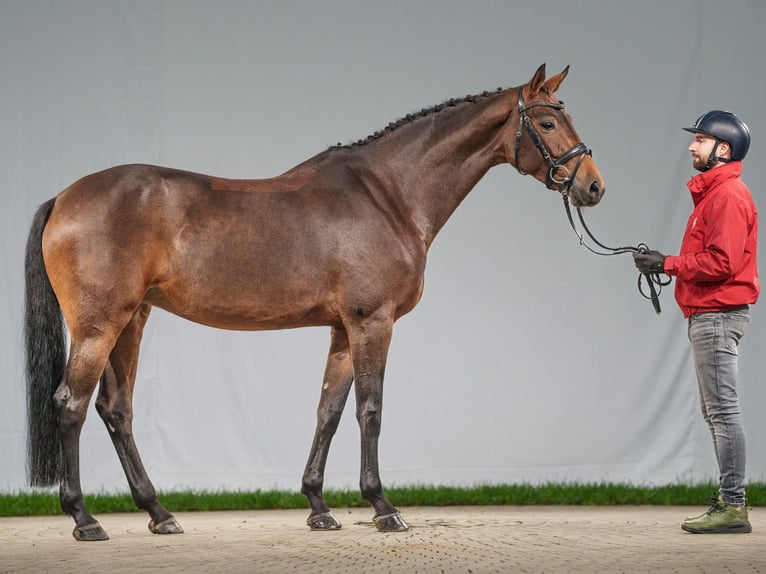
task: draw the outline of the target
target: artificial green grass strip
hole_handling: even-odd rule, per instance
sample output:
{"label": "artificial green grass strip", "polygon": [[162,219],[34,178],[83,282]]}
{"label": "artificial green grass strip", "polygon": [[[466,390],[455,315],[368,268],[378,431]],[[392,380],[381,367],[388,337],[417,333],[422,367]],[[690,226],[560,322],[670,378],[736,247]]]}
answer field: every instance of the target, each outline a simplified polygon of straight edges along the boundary
{"label": "artificial green grass strip", "polygon": [[[429,485],[397,486],[385,489],[386,495],[396,506],[537,505],[682,505],[705,506],[718,488],[713,484],[686,485],[682,484],[648,487],[609,483],[597,484],[552,483],[540,485],[519,484],[513,485],[481,485],[470,487],[433,486]],[[158,497],[171,512],[233,510],[286,509],[308,509],[306,498],[298,492],[275,490],[258,490],[246,492],[184,491],[162,492]],[[61,514],[57,492],[36,492],[0,493],[0,517]],[[105,494],[85,495],[85,501],[91,513],[133,512],[137,510],[130,494]],[[356,490],[328,490],[324,495],[330,507],[361,507],[369,505]],[[754,506],[766,506],[766,482],[747,485],[748,504]]]}

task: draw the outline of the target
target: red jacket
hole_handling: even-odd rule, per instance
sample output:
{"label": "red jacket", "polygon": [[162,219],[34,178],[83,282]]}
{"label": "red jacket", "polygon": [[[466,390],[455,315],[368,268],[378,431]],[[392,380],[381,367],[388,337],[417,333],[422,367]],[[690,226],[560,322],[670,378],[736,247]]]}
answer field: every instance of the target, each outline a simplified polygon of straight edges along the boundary
{"label": "red jacket", "polygon": [[695,313],[722,311],[735,307],[756,302],[760,289],[757,268],[757,211],[750,192],[741,178],[741,161],[733,161],[692,177],[687,184],[695,206],[687,224],[679,255],[666,257],[664,265],[665,274],[676,277],[675,296],[685,318]]}

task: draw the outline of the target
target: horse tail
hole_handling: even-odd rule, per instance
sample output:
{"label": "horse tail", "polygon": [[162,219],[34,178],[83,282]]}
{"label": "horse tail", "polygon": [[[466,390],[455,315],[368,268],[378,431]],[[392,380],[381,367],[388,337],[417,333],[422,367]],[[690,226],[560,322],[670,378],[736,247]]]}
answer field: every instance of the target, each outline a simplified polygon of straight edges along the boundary
{"label": "horse tail", "polygon": [[58,420],[58,413],[53,396],[63,377],[66,365],[66,342],[65,327],[58,300],[51,286],[42,255],[42,236],[55,202],[55,197],[40,206],[33,219],[26,247],[25,268],[24,338],[26,362],[27,409],[28,432],[27,441],[27,467],[30,486],[50,486],[59,482],[62,474],[62,461]]}

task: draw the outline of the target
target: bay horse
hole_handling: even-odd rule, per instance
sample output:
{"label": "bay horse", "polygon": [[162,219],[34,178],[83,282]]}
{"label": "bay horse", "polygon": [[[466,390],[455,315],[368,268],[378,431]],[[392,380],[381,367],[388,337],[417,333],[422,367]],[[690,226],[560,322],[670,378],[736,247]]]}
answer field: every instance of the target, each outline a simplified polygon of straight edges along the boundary
{"label": "bay horse", "polygon": [[331,340],[317,413],[317,426],[300,487],[310,506],[309,528],[330,531],[342,527],[323,499],[323,478],[329,448],[353,382],[361,441],[360,490],[375,511],[374,522],[380,531],[407,531],[408,525],[384,494],[379,473],[378,451],[384,371],[394,322],[415,307],[421,297],[428,248],[455,209],[490,168],[506,162],[564,195],[573,206],[597,205],[606,189],[601,175],[556,94],[569,69],[547,79],[544,63],[525,85],[449,101],[393,122],[385,130],[353,144],[333,146],[277,177],[257,180],[234,180],[148,165],[123,165],[86,176],[40,206],[33,219],[26,249],[25,337],[28,421],[28,471],[31,486],[60,485],[61,509],[74,519],[76,540],[103,540],[109,537],[84,504],[80,481],[79,440],[88,405],[97,386],[96,408],[107,429],[125,473],[136,505],[150,514],[149,530],[160,535],[184,532],[174,517],[159,501],[134,443],[132,401],[142,332],[153,306],[208,326],[240,331],[330,326]]}

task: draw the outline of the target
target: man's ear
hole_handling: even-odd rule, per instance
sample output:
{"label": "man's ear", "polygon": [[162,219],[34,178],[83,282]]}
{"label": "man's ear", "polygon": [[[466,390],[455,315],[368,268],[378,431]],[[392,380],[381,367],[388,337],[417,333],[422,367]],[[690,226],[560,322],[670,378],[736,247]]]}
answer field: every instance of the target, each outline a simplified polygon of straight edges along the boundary
{"label": "man's ear", "polygon": [[731,155],[731,147],[728,142],[722,140],[719,144],[716,153],[719,157],[724,157],[729,158]]}

